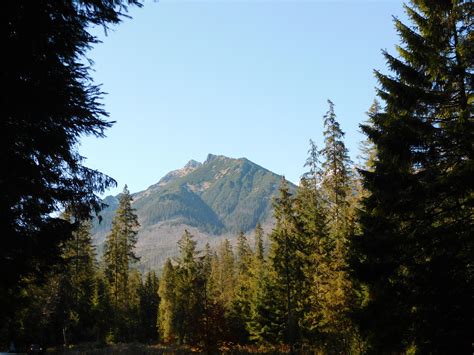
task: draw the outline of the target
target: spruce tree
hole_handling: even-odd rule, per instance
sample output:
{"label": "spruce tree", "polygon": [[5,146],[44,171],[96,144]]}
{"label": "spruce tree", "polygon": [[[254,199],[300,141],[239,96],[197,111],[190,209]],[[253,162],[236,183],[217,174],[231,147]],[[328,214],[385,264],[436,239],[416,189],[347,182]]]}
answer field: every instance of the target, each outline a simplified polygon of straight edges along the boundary
{"label": "spruce tree", "polygon": [[359,317],[360,324],[366,330],[374,352],[402,352],[409,348],[419,353],[472,353],[472,292],[474,285],[472,268],[473,242],[473,193],[474,181],[472,172],[474,129],[472,112],[473,48],[472,25],[473,5],[471,1],[416,0],[404,8],[412,25],[405,25],[396,18],[394,22],[403,45],[397,47],[398,57],[384,53],[391,75],[375,72],[380,85],[378,95],[384,102],[384,109],[373,116],[373,126],[364,126],[363,130],[376,147],[377,157],[373,171],[364,171],[364,184],[369,193],[363,202],[363,211],[361,215],[362,233],[357,240],[358,259],[355,265],[359,279],[369,286],[370,300]]}

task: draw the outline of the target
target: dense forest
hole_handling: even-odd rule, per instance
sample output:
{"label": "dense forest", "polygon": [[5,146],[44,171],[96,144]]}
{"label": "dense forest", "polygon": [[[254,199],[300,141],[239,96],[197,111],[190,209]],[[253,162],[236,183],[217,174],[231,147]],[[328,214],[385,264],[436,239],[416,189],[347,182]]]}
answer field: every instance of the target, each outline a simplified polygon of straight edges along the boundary
{"label": "dense forest", "polygon": [[106,26],[120,22],[129,6],[141,6],[138,1],[63,1],[8,1],[1,21],[6,24],[3,43],[16,55],[3,57],[4,85],[9,88],[2,110],[2,166],[8,167],[1,172],[1,234],[0,347],[7,348],[13,343],[22,346],[33,343],[70,348],[83,343],[105,344],[134,342],[183,346],[190,351],[307,352],[337,354],[471,354],[472,346],[474,270],[472,265],[474,221],[474,122],[472,117],[473,43],[472,24],[474,9],[472,2],[456,0],[414,0],[404,8],[411,24],[394,19],[401,43],[397,48],[397,56],[384,52],[390,75],[375,71],[379,84],[377,96],[361,127],[367,138],[361,145],[361,162],[351,162],[334,104],[329,100],[324,118],[324,142],[310,141],[305,172],[294,192],[283,178],[273,205],[275,225],[267,236],[259,225],[251,237],[240,232],[234,245],[227,239],[216,248],[200,248],[187,230],[179,241],[180,256],[167,260],[162,269],[142,274],[137,270],[135,248],[139,225],[130,194],[125,186],[101,255],[97,255],[91,240],[91,218],[103,207],[97,195],[116,183],[111,178],[85,166],[76,148],[81,133],[101,137],[111,124],[99,102],[102,94],[89,77],[89,67],[81,61],[85,49],[98,40],[86,31],[90,24]]}

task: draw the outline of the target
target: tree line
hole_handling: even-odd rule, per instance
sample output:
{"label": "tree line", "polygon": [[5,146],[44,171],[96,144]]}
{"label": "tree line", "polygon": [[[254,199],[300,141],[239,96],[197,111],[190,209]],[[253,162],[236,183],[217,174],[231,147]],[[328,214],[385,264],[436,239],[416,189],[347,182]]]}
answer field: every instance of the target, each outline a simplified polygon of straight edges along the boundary
{"label": "tree line", "polygon": [[[200,249],[187,231],[179,242],[180,256],[166,262],[159,277],[153,271],[143,276],[134,268],[137,222],[127,188],[124,192],[99,263],[92,245],[88,217],[101,206],[95,193],[114,183],[110,178],[86,168],[74,147],[81,133],[100,135],[111,124],[101,118],[106,114],[97,103],[101,93],[90,82],[87,69],[77,59],[94,40],[85,30],[87,24],[119,23],[122,14],[113,3],[78,1],[69,7],[8,3],[9,29],[4,44],[9,48],[26,48],[21,41],[32,36],[43,43],[31,57],[27,52],[22,61],[10,61],[5,83],[11,87],[2,122],[4,161],[0,183],[3,194],[1,228],[4,241],[1,251],[2,275],[0,336],[3,342],[37,340],[53,344],[69,344],[87,341],[155,341],[195,345],[210,351],[232,344],[286,345],[289,351],[318,350],[328,353],[472,353],[473,227],[473,163],[474,122],[472,116],[473,49],[472,20],[474,9],[471,1],[415,0],[405,7],[411,26],[394,19],[401,41],[397,56],[383,52],[391,74],[374,73],[379,81],[378,96],[382,103],[375,101],[362,128],[368,138],[363,147],[365,162],[355,166],[349,159],[332,101],[324,118],[324,141],[320,148],[311,142],[304,176],[294,192],[283,179],[274,206],[275,225],[267,236],[257,227],[253,246],[241,232],[234,247],[227,240],[217,247]],[[19,90],[36,102],[34,115],[28,105],[18,105]],[[28,32],[24,24],[34,21],[44,31]],[[265,236],[269,239],[269,250],[262,248]],[[43,78],[43,68],[56,68]],[[51,31],[59,25],[66,31]],[[54,211],[64,211],[58,218]]]}

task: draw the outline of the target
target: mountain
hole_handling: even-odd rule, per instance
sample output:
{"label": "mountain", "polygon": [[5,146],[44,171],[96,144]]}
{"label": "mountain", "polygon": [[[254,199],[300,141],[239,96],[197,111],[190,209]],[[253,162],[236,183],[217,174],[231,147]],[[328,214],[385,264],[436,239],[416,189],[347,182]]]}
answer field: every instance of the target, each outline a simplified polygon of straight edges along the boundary
{"label": "mountain", "polygon": [[[172,171],[146,190],[133,194],[132,205],[135,209],[141,226],[138,234],[137,253],[141,258],[140,265],[142,269],[159,268],[166,258],[177,254],[177,242],[186,228],[195,236],[199,247],[208,241],[212,246],[225,238],[233,240],[239,231],[251,232],[259,222],[268,230],[272,227],[272,200],[278,191],[281,177],[274,173],[244,158],[236,159],[209,154],[205,162],[201,163],[191,160],[183,168]],[[93,237],[100,250],[110,228],[114,213],[118,205],[118,196],[109,196],[102,201],[109,206],[101,212],[102,222],[94,222]]]}

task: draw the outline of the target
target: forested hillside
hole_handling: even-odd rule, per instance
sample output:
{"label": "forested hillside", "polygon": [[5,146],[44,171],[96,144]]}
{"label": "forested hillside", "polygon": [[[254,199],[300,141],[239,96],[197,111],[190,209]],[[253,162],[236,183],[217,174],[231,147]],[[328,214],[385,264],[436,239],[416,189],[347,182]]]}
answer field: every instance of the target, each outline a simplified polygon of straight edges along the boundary
{"label": "forested hillside", "polygon": [[[161,180],[144,191],[133,194],[132,206],[136,211],[140,225],[137,238],[137,255],[141,255],[140,268],[148,270],[153,269],[157,270],[162,267],[167,257],[178,256],[177,242],[186,228],[192,231],[202,247],[207,242],[214,246],[225,237],[235,241],[235,237],[241,230],[247,232],[254,230],[259,222],[268,231],[274,223],[272,215],[272,199],[277,193],[281,177],[258,165],[244,158],[236,159],[209,154],[205,162],[201,163],[192,160],[182,168],[168,173]],[[92,232],[94,242],[101,252],[106,236],[110,229],[114,213],[118,206],[119,196],[109,196],[102,202],[108,205],[94,222]],[[291,184],[292,192],[297,187]]]}

